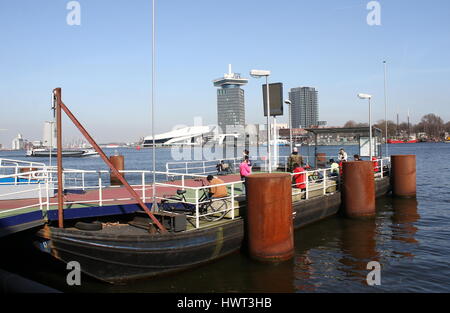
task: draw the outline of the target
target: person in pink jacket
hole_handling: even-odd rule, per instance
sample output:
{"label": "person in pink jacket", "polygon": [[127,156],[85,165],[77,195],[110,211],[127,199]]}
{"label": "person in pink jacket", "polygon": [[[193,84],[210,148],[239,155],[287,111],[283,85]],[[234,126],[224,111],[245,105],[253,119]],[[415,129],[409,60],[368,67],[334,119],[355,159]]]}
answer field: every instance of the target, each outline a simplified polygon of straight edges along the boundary
{"label": "person in pink jacket", "polygon": [[247,156],[245,156],[243,161],[242,162],[239,167],[240,171],[241,180],[243,180],[244,181],[243,186],[243,193],[247,192],[246,191],[246,177],[250,175],[251,173],[251,167],[249,164],[249,157]]}

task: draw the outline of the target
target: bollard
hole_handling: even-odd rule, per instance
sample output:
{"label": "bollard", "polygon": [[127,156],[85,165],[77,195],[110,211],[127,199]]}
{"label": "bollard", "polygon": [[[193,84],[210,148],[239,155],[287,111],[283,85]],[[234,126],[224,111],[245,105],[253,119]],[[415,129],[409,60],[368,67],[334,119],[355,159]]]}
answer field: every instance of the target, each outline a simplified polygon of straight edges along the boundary
{"label": "bollard", "polygon": [[40,170],[37,168],[33,168],[29,167],[31,168],[20,168],[20,173],[23,174],[27,174],[29,175],[23,176],[20,177],[26,179],[30,180],[33,179],[33,175],[35,174],[30,174],[28,173],[33,172]]}
{"label": "bollard", "polygon": [[401,197],[416,197],[416,155],[392,155],[391,158],[391,180],[393,195]]}
{"label": "bollard", "polygon": [[276,262],[288,260],[292,258],[294,254],[292,200],[291,177],[289,174],[273,173],[275,174],[258,174],[247,176],[247,232],[249,250],[251,257],[257,260],[265,262]]}
{"label": "bollard", "polygon": [[353,161],[349,162],[343,162],[343,168],[344,176],[342,190],[342,205],[346,215],[349,217],[365,217],[374,216],[376,212],[375,197],[375,182],[374,178],[373,165],[371,161]]}
{"label": "bollard", "polygon": [[40,169],[36,168],[20,168],[20,172],[21,174],[25,174],[31,172],[37,171]]}
{"label": "bollard", "polygon": [[[120,155],[114,155],[109,158],[111,162],[118,171],[124,170],[124,156]],[[122,184],[118,178],[112,173],[110,175],[110,179],[111,185],[122,185]]]}

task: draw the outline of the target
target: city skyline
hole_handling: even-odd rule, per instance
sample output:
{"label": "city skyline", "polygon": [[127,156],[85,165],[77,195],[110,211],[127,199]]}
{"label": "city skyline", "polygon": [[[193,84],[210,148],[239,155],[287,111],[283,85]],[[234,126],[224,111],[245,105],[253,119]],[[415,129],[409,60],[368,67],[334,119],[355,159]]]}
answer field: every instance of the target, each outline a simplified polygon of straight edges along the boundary
{"label": "city skyline", "polygon": [[[450,22],[446,17],[450,3],[437,0],[431,5],[417,1],[381,1],[381,26],[367,24],[367,1],[326,2],[282,1],[276,4],[270,1],[230,1],[226,7],[210,1],[199,0],[194,3],[172,0],[157,2],[157,44],[156,121],[156,133],[167,131],[179,124],[192,125],[195,116],[202,116],[205,124],[215,124],[217,119],[217,91],[211,84],[211,77],[216,77],[226,64],[231,64],[246,77],[251,68],[262,68],[272,71],[269,82],[283,82],[286,90],[299,86],[313,86],[320,91],[320,117],[331,125],[342,125],[348,120],[367,121],[367,108],[355,97],[360,91],[373,94],[373,121],[384,119],[383,60],[388,63],[388,119],[395,121],[398,111],[402,122],[410,109],[411,123],[416,123],[425,114],[434,113],[450,121],[449,103],[450,93],[448,89],[450,65],[446,52],[450,46],[448,32]],[[125,1],[81,1],[81,25],[66,25],[67,1],[57,2],[44,0],[38,2],[18,1],[1,4],[0,17],[3,42],[0,58],[2,71],[0,85],[0,144],[7,148],[18,133],[30,140],[40,140],[43,122],[51,119],[51,91],[56,87],[62,87],[64,100],[98,142],[133,141],[151,134],[150,95],[151,87],[151,4],[147,1],[136,1],[131,5]],[[262,81],[250,78],[245,90],[247,124],[264,124],[261,89]],[[231,15],[239,29],[232,37],[211,27],[221,21],[229,21]],[[65,118],[64,138],[81,137]],[[287,109],[279,121],[287,122]],[[423,90],[434,90],[431,94]]]}

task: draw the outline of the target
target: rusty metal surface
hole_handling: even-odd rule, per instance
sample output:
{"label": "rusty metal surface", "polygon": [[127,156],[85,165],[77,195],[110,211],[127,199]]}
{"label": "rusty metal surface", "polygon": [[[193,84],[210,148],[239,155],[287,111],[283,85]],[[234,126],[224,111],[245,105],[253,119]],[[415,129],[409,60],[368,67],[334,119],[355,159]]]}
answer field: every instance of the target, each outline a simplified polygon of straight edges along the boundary
{"label": "rusty metal surface", "polygon": [[282,261],[287,260],[293,257],[294,251],[292,206],[291,187],[291,176],[288,174],[275,174],[258,174],[247,176],[247,199],[248,203],[247,222],[247,231],[250,255],[254,258],[261,261]]}
{"label": "rusty metal surface", "polygon": [[[120,155],[116,155],[114,156],[110,156],[110,160],[114,167],[119,171],[123,170],[125,169],[124,162],[124,156]],[[112,185],[122,185],[121,181],[120,180],[115,174],[111,172],[110,177],[111,186]]]}
{"label": "rusty metal surface", "polygon": [[376,212],[375,197],[375,182],[372,162],[368,161],[353,161],[351,162],[343,162],[343,168],[344,176],[342,188],[342,205],[347,216],[352,217],[357,217],[374,216]]}
{"label": "rusty metal surface", "polygon": [[325,166],[327,162],[326,155],[326,153],[317,153],[316,156],[316,166]]}
{"label": "rusty metal surface", "polygon": [[416,155],[392,155],[391,158],[391,168],[392,188],[394,196],[407,197],[416,197]]}
{"label": "rusty metal surface", "polygon": [[[117,170],[100,147],[85,129],[72,113],[62,101],[61,98],[61,89],[57,87],[54,91],[57,98],[57,115],[59,115],[59,121],[60,119],[61,108],[73,123],[79,130],[100,156],[110,169],[113,174],[118,178],[130,194],[148,215],[162,233],[167,233],[167,230],[165,228],[152,213],[141,199],[137,193]],[[58,129],[58,142],[61,146],[58,146],[58,177],[58,181],[62,182],[62,156],[61,154],[62,148],[61,133],[60,129]],[[59,215],[59,224],[62,224],[63,216]],[[61,209],[59,214],[62,213],[62,201],[61,204]],[[62,192],[59,192],[58,195],[62,197]],[[61,127],[61,123],[58,123],[58,128]],[[61,162],[61,168],[59,165],[60,160]],[[59,179],[60,174],[61,175],[61,179]]]}

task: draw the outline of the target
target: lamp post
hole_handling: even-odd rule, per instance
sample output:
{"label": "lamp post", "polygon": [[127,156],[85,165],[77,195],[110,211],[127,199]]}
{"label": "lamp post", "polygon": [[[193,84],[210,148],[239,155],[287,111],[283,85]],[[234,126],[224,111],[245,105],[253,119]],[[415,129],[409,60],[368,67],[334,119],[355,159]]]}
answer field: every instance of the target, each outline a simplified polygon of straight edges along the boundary
{"label": "lamp post", "polygon": [[372,132],[371,113],[371,100],[372,96],[367,94],[363,94],[361,93],[357,96],[361,99],[368,99],[369,107],[369,153],[370,161],[372,161],[373,152],[372,149]]}
{"label": "lamp post", "polygon": [[290,100],[286,100],[284,101],[289,107],[289,127],[290,145],[290,153],[292,153],[293,149],[292,132],[292,127],[291,114],[292,107],[291,109],[292,103]]}
{"label": "lamp post", "polygon": [[271,129],[270,116],[270,98],[269,91],[268,76],[270,76],[271,72],[267,70],[250,70],[250,75],[255,78],[265,77],[266,79],[266,85],[267,113],[267,143],[268,165],[268,169],[270,174],[272,171],[271,159],[270,138],[271,138],[270,133]]}
{"label": "lamp post", "polygon": [[388,155],[388,135],[387,108],[387,84],[386,80],[387,72],[387,62],[385,61],[383,61],[384,65],[384,89],[385,107],[385,152],[386,158]]}
{"label": "lamp post", "polygon": [[156,23],[155,18],[155,1],[157,0],[152,0],[152,53],[151,68],[152,72],[151,101],[151,112],[152,134],[152,187],[152,211],[155,212],[159,211],[156,196],[156,150],[155,133],[155,97],[156,75],[156,63],[155,59],[156,43],[156,36],[155,27]]}

